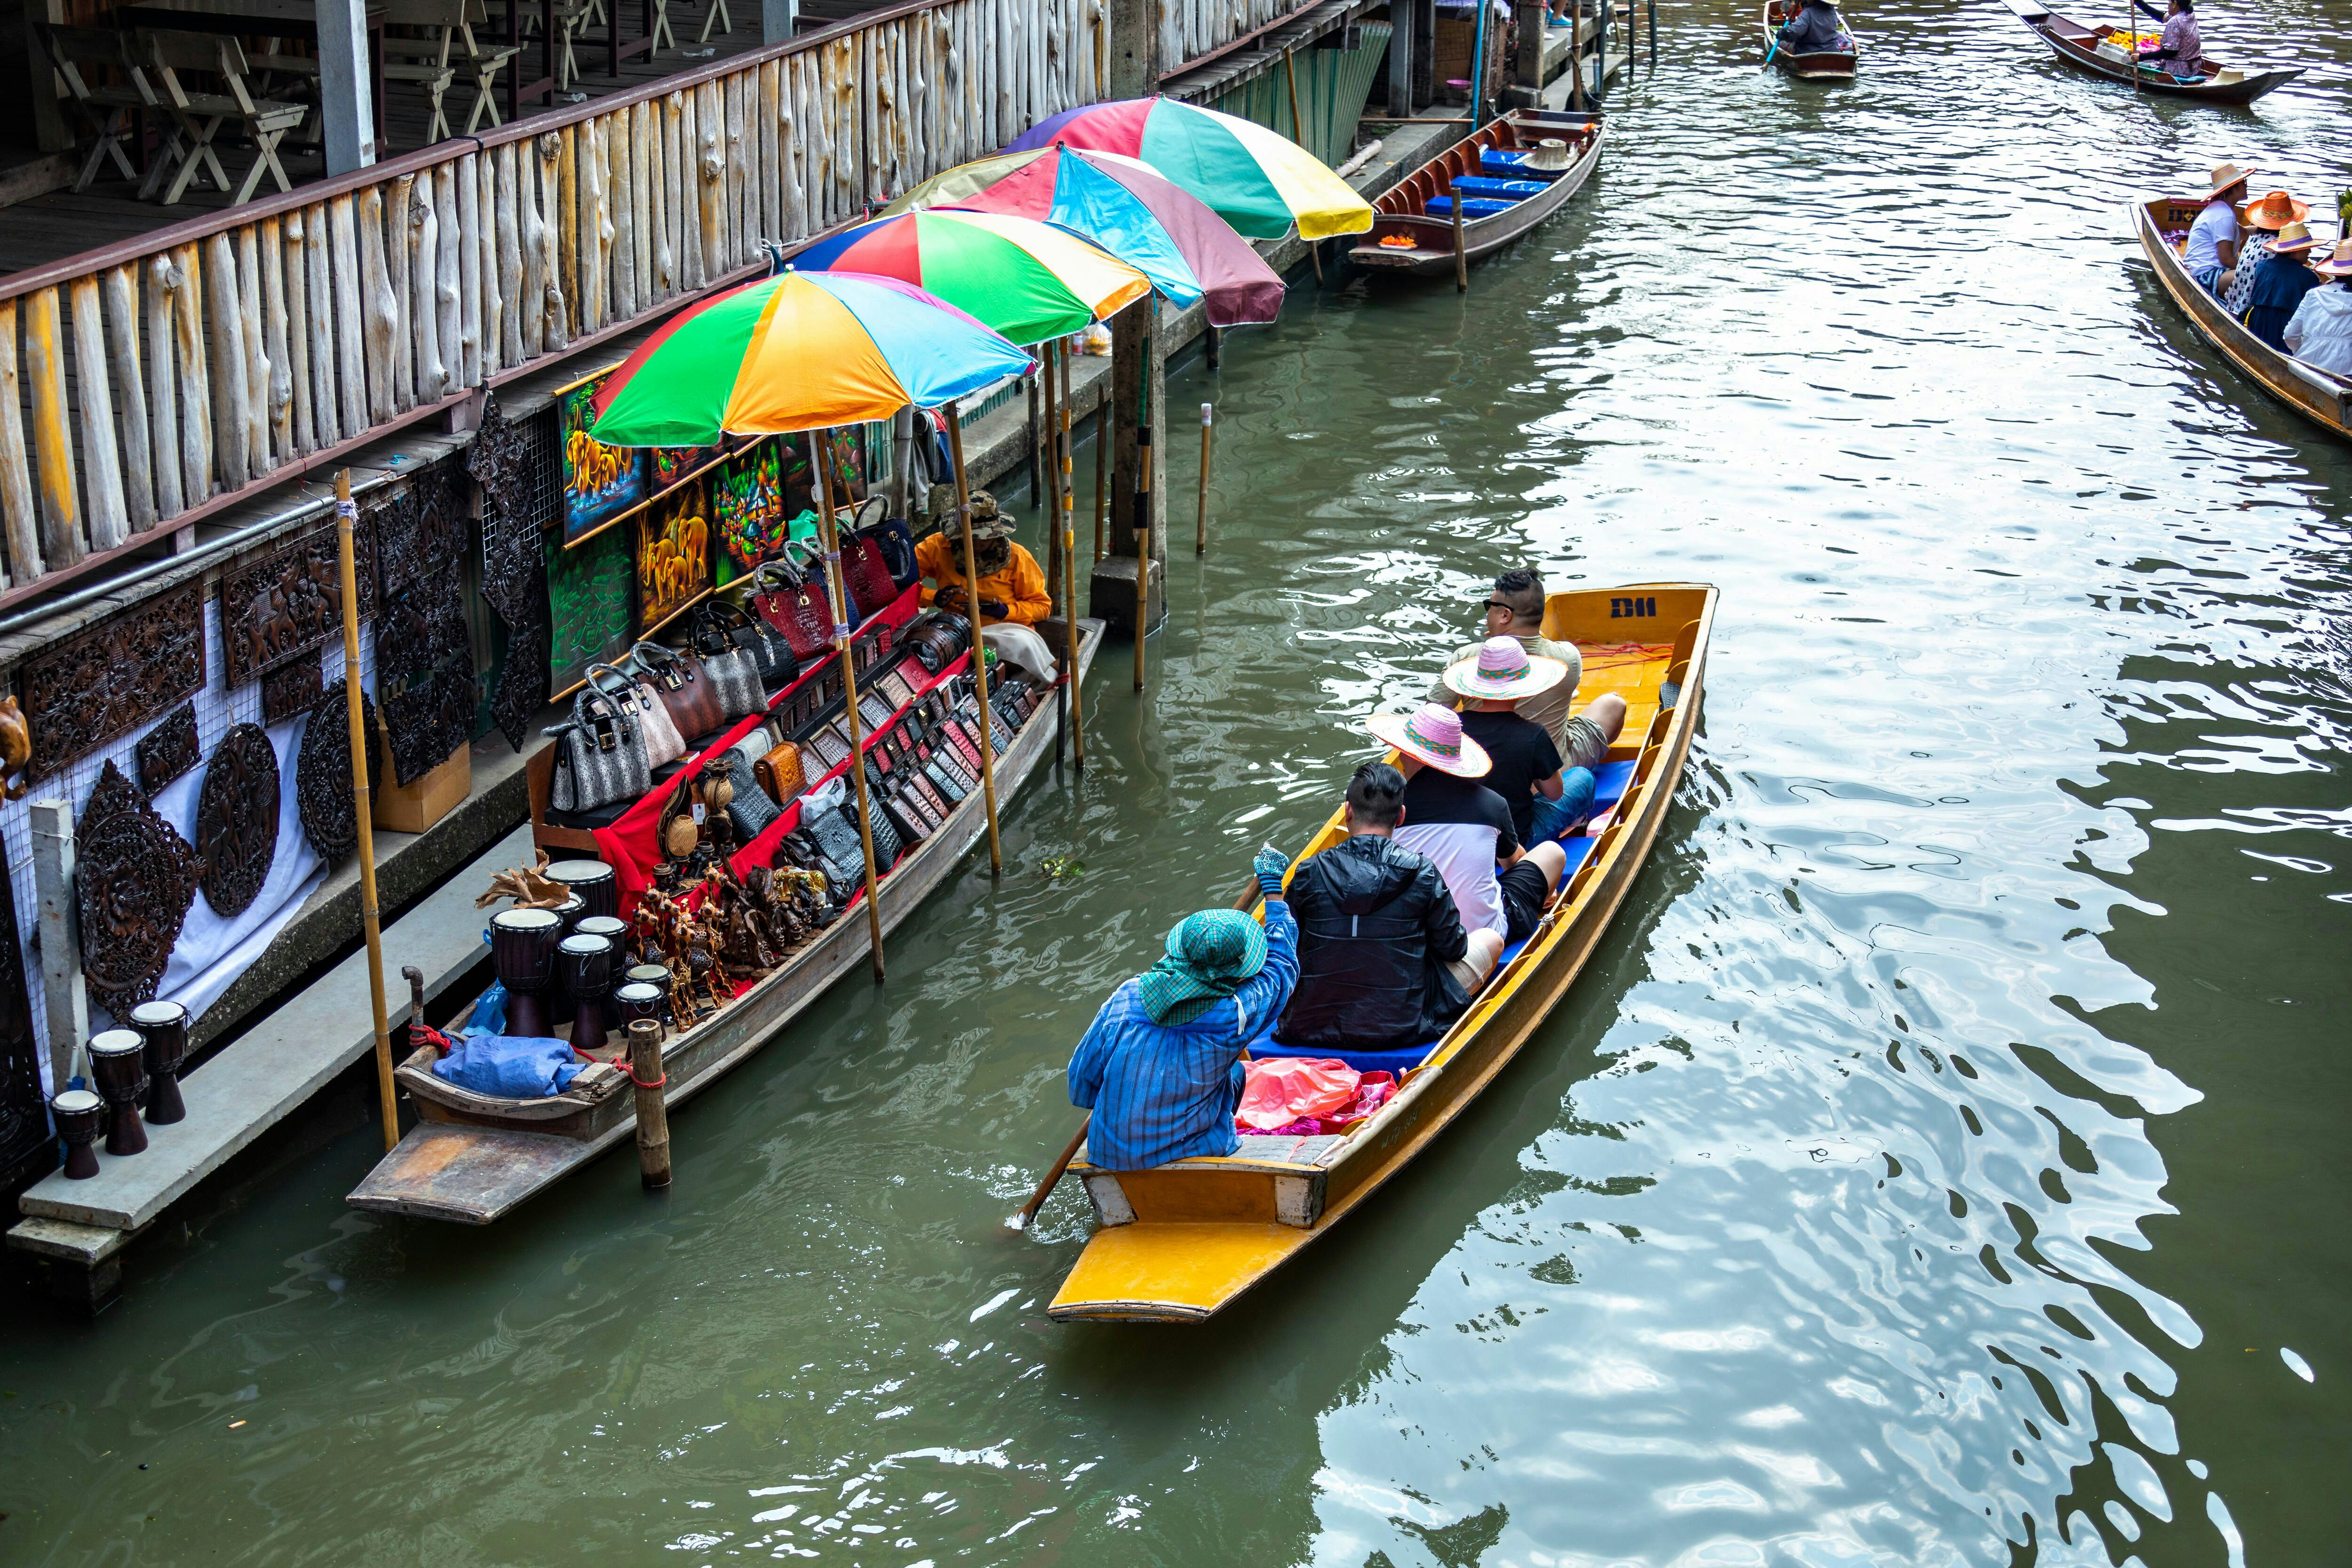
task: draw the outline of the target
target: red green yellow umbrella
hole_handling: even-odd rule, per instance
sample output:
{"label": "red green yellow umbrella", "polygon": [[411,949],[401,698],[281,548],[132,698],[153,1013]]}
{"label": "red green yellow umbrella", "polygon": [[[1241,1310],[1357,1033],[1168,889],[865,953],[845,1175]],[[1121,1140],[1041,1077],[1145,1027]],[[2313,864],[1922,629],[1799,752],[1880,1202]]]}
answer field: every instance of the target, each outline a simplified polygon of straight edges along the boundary
{"label": "red green yellow umbrella", "polygon": [[1374,216],[1363,197],[1318,159],[1281,135],[1246,120],[1162,97],[1094,103],[1051,117],[1004,148],[1008,153],[1060,144],[1078,149],[1116,153],[1139,160],[1209,206],[1243,235],[1261,238],[1280,237],[1294,225],[1306,240],[1370,230]]}
{"label": "red green yellow umbrella", "polygon": [[843,269],[900,279],[965,310],[1016,344],[1033,344],[1081,331],[1151,291],[1151,282],[1139,270],[1064,229],[1027,217],[995,213],[928,210],[877,219],[816,243],[793,257],[797,270]]}
{"label": "red green yellow umbrella", "polygon": [[792,271],[718,294],[672,318],[611,375],[596,397],[593,438],[614,446],[699,446],[715,444],[721,436],[793,432],[884,418],[908,405],[935,407],[1036,366],[1030,355],[963,311],[894,278]]}

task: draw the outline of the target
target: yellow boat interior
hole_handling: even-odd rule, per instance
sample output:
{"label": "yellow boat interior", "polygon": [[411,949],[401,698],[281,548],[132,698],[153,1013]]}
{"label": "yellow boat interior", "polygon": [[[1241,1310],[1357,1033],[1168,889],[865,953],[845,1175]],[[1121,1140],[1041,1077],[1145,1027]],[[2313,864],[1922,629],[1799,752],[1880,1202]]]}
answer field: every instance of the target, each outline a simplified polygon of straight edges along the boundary
{"label": "yellow boat interior", "polygon": [[[1415,1065],[1401,1064],[1399,1091],[1372,1115],[1324,1137],[1245,1135],[1235,1155],[1190,1159],[1145,1171],[1112,1171],[1091,1164],[1083,1148],[1069,1168],[1093,1204],[1097,1228],[1048,1310],[1053,1318],[1192,1322],[1207,1319],[1327,1230],[1423,1147],[1500,1069],[1568,988],[1646,855],[1688,752],[1717,592],[1704,584],[1648,584],[1550,595],[1544,635],[1579,646],[1585,671],[1575,698],[1578,711],[1605,692],[1622,696],[1629,712],[1600,778],[1602,810],[1581,837],[1567,839],[1569,874],[1535,934],[1505,956],[1468,1009]],[[1339,808],[1297,857],[1300,861],[1348,837]]]}

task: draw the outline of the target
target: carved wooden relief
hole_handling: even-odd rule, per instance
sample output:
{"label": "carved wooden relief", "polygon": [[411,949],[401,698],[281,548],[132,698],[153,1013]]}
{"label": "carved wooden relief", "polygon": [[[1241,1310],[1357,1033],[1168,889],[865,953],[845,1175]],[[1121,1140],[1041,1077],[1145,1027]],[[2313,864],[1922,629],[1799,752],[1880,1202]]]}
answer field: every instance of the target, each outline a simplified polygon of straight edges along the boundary
{"label": "carved wooden relief", "polygon": [[[0,844],[0,1180],[14,1174],[20,1166],[52,1145],[41,1089],[37,1054],[11,879],[4,844]],[[55,1155],[47,1155],[40,1168],[47,1169]]]}
{"label": "carved wooden relief", "polygon": [[280,780],[276,755],[264,730],[254,723],[236,725],[210,758],[199,796],[195,823],[196,850],[202,865],[200,885],[209,905],[222,918],[235,918],[250,906],[266,880],[275,857],[280,811]]}
{"label": "carved wooden relief", "polygon": [[324,688],[322,660],[317,654],[308,658],[297,658],[263,674],[261,685],[261,709],[265,724],[278,724],[309,711],[316,703]]}
{"label": "carved wooden relief", "polygon": [[85,979],[90,1001],[119,1019],[138,1004],[152,999],[197,889],[198,861],[194,849],[151,806],[110,760],[105,766],[77,830],[79,922]]}
{"label": "carved wooden relief", "polygon": [[21,677],[24,710],[31,731],[32,754],[27,776],[39,780],[142,723],[203,687],[206,677],[201,584],[192,582],[141,604],[27,658]]}
{"label": "carved wooden relief", "polygon": [[468,542],[467,498],[455,459],[431,464],[370,510],[380,599],[460,558]]}
{"label": "carved wooden relief", "polygon": [[136,743],[135,753],[142,790],[151,800],[171,783],[192,770],[202,758],[193,704],[184,703]]}
{"label": "carved wooden relief", "polygon": [[476,697],[471,646],[463,609],[460,565],[454,560],[393,595],[383,605],[376,637],[377,683],[397,782],[407,785],[446,760],[472,735]]}
{"label": "carved wooden relief", "polygon": [[492,396],[467,458],[467,470],[481,488],[482,596],[508,628],[508,650],[492,704],[492,719],[519,752],[528,735],[530,720],[547,699],[551,633],[541,529],[533,500],[541,477],[534,472],[531,444],[521,426],[508,422]]}
{"label": "carved wooden relief", "polygon": [[[223,638],[226,681],[232,687],[251,679],[266,668],[341,634],[339,548],[336,526],[331,521],[264,557],[229,570],[222,579]],[[375,574],[372,531],[364,515],[355,530],[354,549],[360,618],[365,620],[375,614]]]}
{"label": "carved wooden relief", "polygon": [[[296,791],[298,810],[303,827],[320,854],[331,864],[348,858],[357,847],[356,796],[352,783],[345,681],[339,679],[325,690],[313,710],[297,754]],[[372,790],[382,774],[378,720],[373,702],[362,692],[362,701],[369,779]]]}

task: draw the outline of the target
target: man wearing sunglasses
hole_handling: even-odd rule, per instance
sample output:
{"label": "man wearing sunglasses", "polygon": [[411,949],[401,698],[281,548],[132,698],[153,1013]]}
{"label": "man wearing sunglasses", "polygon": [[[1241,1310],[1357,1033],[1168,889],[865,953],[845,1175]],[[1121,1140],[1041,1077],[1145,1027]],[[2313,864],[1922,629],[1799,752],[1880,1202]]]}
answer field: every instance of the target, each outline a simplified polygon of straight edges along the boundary
{"label": "man wearing sunglasses", "polygon": [[[1529,655],[1557,660],[1568,667],[1565,679],[1541,692],[1519,700],[1516,711],[1549,731],[1556,747],[1565,742],[1574,697],[1581,677],[1580,655],[1574,644],[1550,640],[1540,634],[1547,595],[1541,577],[1530,568],[1514,568],[1500,574],[1485,604],[1485,637],[1514,637]],[[1451,707],[1461,700],[1439,679],[1431,689],[1428,700]],[[1481,644],[1474,641],[1456,649],[1446,662],[1448,666],[1479,658]]]}

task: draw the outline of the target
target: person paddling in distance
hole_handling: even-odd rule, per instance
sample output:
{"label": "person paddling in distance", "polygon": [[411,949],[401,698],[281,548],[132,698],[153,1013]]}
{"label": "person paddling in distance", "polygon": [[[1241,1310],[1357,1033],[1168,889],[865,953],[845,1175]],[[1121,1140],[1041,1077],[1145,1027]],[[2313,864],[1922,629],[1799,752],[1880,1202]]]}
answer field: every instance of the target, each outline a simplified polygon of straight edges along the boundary
{"label": "person paddling in distance", "polygon": [[1805,5],[1780,30],[1780,51],[1786,56],[1829,52],[1853,52],[1855,47],[1833,0],[1806,0]]}
{"label": "person paddling in distance", "polygon": [[2311,270],[2324,284],[2306,292],[2283,331],[2283,341],[2288,353],[2307,363],[2339,375],[2352,377],[2352,239],[2338,241],[2328,258],[2315,263]]}
{"label": "person paddling in distance", "polygon": [[1246,1081],[1242,1051],[1283,1013],[1297,982],[1298,929],[1283,894],[1287,858],[1270,847],[1261,851],[1252,866],[1266,901],[1264,924],[1234,909],[1210,910],[1188,916],[1169,932],[1163,955],[1151,969],[1123,983],[1104,1004],[1073,1055],[1066,1078],[1071,1104],[1093,1112],[1087,1132],[1087,1159],[1108,1170],[1141,1170],[1188,1158],[1231,1155],[1241,1147],[1234,1120]]}
{"label": "person paddling in distance", "polygon": [[1530,935],[1565,871],[1565,850],[1556,841],[1523,850],[1504,799],[1480,783],[1493,764],[1483,748],[1463,732],[1462,716],[1433,702],[1408,715],[1376,714],[1365,722],[1370,733],[1397,750],[1397,767],[1407,778],[1402,824],[1394,833],[1395,843],[1436,863],[1466,931],[1496,932],[1507,946]]}
{"label": "person paddling in distance", "polygon": [[2182,257],[2184,268],[2217,300],[2226,300],[2234,279],[2241,229],[2234,204],[2243,201],[2253,168],[2225,163],[2213,167],[2203,206],[2189,229]]}

